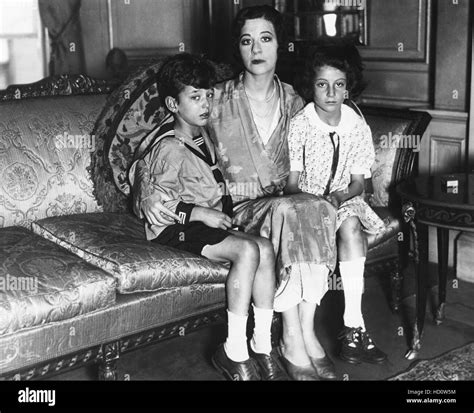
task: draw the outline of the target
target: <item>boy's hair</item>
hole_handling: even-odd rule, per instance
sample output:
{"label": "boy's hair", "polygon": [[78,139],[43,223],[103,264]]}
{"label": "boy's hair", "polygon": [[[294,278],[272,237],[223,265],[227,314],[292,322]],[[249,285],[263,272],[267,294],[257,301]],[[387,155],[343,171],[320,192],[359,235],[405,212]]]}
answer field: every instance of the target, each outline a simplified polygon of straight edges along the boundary
{"label": "boy's hair", "polygon": [[295,82],[295,87],[300,95],[308,102],[313,100],[314,92],[314,82],[319,69],[324,66],[330,66],[338,69],[346,74],[347,80],[347,89],[350,94],[350,99],[355,99],[363,90],[366,86],[362,76],[363,66],[361,57],[354,43],[343,39],[329,39],[321,42],[315,46],[309,58],[307,59],[302,72]]}
{"label": "boy's hair", "polygon": [[165,105],[165,100],[168,95],[178,100],[179,93],[183,91],[186,86],[192,86],[199,89],[210,89],[216,84],[217,80],[216,70],[213,64],[205,58],[187,53],[181,53],[166,59],[160,69],[157,76],[158,86],[158,91],[162,104]]}
{"label": "boy's hair", "polygon": [[247,20],[262,18],[273,24],[278,43],[279,51],[284,47],[286,39],[282,14],[274,8],[268,5],[257,6],[247,7],[240,10],[234,19],[232,27],[232,45],[234,58],[242,65],[242,59],[240,54],[239,43],[241,31]]}

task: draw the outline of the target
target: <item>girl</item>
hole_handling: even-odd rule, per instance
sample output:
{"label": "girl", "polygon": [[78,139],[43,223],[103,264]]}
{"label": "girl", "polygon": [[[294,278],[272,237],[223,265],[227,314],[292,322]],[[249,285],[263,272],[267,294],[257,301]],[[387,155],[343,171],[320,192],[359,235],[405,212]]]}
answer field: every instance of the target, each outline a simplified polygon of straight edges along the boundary
{"label": "girl", "polygon": [[370,128],[361,115],[343,103],[350,93],[360,88],[362,78],[360,57],[355,46],[340,44],[330,44],[318,47],[307,64],[300,82],[300,93],[309,103],[292,120],[288,139],[290,154],[290,175],[285,189],[286,193],[307,192],[316,195],[323,195],[337,210],[337,239],[340,274],[344,288],[345,305],[344,320],[345,327],[341,335],[342,341],[341,358],[352,363],[366,362],[380,363],[385,361],[386,355],[376,347],[366,330],[361,308],[364,280],[363,276],[367,249],[367,240],[364,232],[375,233],[384,230],[385,225],[363,199],[364,179],[371,176],[370,171],[375,156]]}

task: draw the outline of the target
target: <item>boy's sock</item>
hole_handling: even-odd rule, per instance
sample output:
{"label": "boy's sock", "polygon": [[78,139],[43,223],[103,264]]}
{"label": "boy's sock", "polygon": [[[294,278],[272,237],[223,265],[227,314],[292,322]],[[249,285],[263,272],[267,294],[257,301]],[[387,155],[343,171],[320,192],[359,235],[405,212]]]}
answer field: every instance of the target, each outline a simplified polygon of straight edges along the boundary
{"label": "boy's sock", "polygon": [[364,278],[365,256],[351,261],[339,262],[340,275],[341,275],[344,291],[345,302],[344,321],[345,326],[357,328],[360,327],[365,331],[365,325],[361,308],[364,285]]}
{"label": "boy's sock", "polygon": [[241,362],[247,360],[249,357],[247,345],[247,339],[246,332],[248,315],[244,316],[238,315],[227,310],[228,320],[228,335],[225,343],[224,344],[224,348],[227,355],[230,359],[236,362]]}
{"label": "boy's sock", "polygon": [[250,345],[252,349],[255,353],[263,353],[269,355],[272,349],[271,338],[271,328],[273,316],[273,309],[269,309],[259,308],[252,304],[254,313],[254,319],[255,325],[252,339],[251,340]]}

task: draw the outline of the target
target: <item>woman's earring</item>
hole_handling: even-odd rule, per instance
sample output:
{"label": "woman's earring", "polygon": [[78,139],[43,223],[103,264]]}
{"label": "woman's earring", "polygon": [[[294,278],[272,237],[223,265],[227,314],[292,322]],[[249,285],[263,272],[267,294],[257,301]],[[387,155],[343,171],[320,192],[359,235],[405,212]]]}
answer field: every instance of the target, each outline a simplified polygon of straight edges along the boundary
{"label": "woman's earring", "polygon": [[350,91],[346,90],[344,92],[344,99],[349,99],[349,92]]}

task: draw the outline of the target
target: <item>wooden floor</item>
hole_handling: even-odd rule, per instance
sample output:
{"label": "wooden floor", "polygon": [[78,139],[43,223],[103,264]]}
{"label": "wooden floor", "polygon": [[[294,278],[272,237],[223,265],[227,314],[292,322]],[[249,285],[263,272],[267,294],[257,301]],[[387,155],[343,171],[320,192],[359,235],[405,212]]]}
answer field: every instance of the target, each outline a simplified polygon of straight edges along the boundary
{"label": "wooden floor", "polygon": [[[335,362],[340,380],[384,380],[408,368],[411,362],[403,358],[409,346],[408,339],[414,316],[414,277],[411,271],[405,276],[403,308],[399,314],[392,314],[387,302],[385,280],[375,277],[367,279],[363,302],[363,306],[367,328],[375,341],[390,357],[385,365],[372,365],[368,364],[352,365],[337,359],[337,342],[336,337],[342,326],[343,302],[342,291],[329,291],[317,311],[315,322],[317,332],[328,353]],[[225,339],[226,331],[224,324],[211,327],[121,356],[119,363],[119,380],[225,380],[214,369],[210,362],[210,358],[217,345]],[[441,326],[435,326],[430,310],[428,309],[420,358],[431,358],[474,340],[474,284],[459,281],[456,289],[452,280],[448,280],[446,320]],[[52,378],[56,380],[96,380],[96,370],[92,366],[74,370]],[[431,276],[431,295],[436,297],[436,277]]]}

